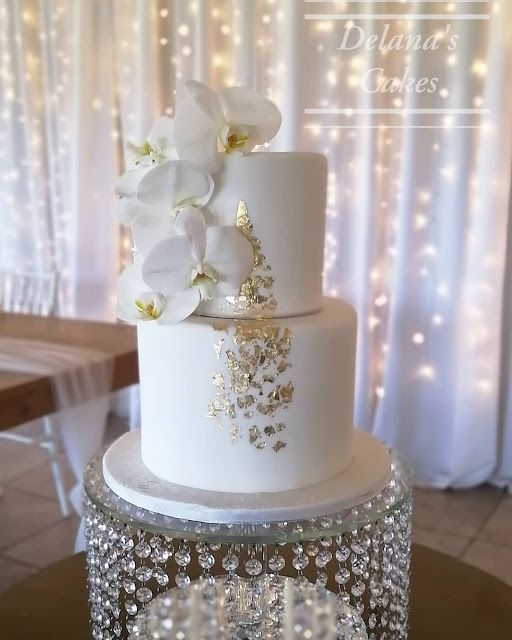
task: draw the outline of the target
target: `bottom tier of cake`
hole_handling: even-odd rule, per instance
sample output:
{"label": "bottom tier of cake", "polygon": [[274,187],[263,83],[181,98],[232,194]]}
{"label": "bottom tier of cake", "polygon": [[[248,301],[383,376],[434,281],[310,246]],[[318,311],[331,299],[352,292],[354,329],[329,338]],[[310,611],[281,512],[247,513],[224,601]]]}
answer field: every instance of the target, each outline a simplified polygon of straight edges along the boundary
{"label": "bottom tier of cake", "polygon": [[325,299],[323,311],[306,316],[263,320],[230,320],[194,316],[175,326],[160,326],[153,323],[142,323],[138,327],[142,414],[142,460],[156,476],[173,483],[206,490],[247,493],[287,491],[318,483],[341,473],[350,463],[352,456],[354,375],[356,336],[356,315],[351,306],[339,300]]}
{"label": "bottom tier of cake", "polygon": [[182,519],[230,525],[293,521],[326,515],[351,508],[361,500],[379,493],[389,480],[391,472],[390,456],[386,446],[365,432],[354,430],[352,462],[342,473],[322,482],[297,489],[279,492],[245,493],[230,492],[208,491],[179,485],[162,480],[150,471],[141,459],[140,430],[134,430],[124,434],[109,446],[103,457],[103,476],[108,487],[121,499],[137,507],[174,519]]}

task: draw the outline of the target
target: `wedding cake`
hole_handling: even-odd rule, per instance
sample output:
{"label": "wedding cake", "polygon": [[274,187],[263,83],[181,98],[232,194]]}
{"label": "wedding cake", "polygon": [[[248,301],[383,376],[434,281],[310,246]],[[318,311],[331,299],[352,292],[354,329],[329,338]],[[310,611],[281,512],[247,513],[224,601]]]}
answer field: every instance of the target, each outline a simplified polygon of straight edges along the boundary
{"label": "wedding cake", "polygon": [[121,319],[137,324],[140,372],[141,418],[140,448],[143,465],[162,482],[200,490],[244,494],[268,494],[302,489],[341,475],[354,462],[353,402],[357,315],[347,302],[322,296],[322,274],[327,168],[325,156],[316,153],[252,151],[272,139],[279,129],[281,118],[275,104],[243,87],[224,89],[218,94],[198,82],[190,82],[173,119],[162,117],[141,145],[128,145],[132,165],[117,183],[120,220],[133,231],[134,261],[120,275],[118,287],[118,314]]}

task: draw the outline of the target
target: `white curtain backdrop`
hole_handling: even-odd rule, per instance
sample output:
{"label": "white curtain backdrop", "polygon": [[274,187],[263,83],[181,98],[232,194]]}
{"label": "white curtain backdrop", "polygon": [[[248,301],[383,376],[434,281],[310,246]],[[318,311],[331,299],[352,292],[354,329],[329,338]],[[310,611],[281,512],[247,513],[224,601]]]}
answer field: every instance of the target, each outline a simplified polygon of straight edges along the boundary
{"label": "white curtain backdrop", "polygon": [[[418,483],[438,487],[466,487],[491,479],[512,485],[511,281],[512,265],[507,253],[512,147],[512,8],[507,0],[488,2],[308,2],[289,0],[0,0],[0,271],[56,272],[59,313],[112,319],[115,278],[127,255],[127,245],[113,214],[113,182],[122,168],[122,141],[143,138],[154,118],[164,112],[171,114],[185,78],[196,78],[215,87],[242,83],[267,93],[283,111],[283,127],[272,148],[282,150],[305,148],[327,153],[329,161],[328,218],[324,277],[326,294],[346,297],[360,314],[355,423],[395,446],[413,466]],[[389,21],[390,34],[437,34],[440,45],[435,51],[359,48],[350,52],[339,49],[347,19],[306,19],[306,13],[332,15],[365,14],[354,22],[368,34],[380,33]],[[382,68],[386,76],[438,77],[435,93],[369,93],[361,89],[364,74],[370,68]],[[377,13],[409,13],[412,18],[381,19]],[[458,16],[489,11],[490,20]],[[455,50],[448,49],[452,34],[459,35]],[[425,19],[426,13],[444,14],[448,17]]]}

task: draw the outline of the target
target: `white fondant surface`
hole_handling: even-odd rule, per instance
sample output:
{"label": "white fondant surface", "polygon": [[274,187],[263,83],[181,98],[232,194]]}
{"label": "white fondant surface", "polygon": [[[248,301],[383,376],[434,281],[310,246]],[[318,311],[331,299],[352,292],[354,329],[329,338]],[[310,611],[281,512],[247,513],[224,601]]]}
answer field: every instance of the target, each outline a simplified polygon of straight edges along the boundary
{"label": "white fondant surface", "polygon": [[[208,205],[208,220],[215,224],[235,225],[239,200],[245,201],[253,227],[253,235],[260,241],[261,251],[271,269],[267,274],[274,278],[273,292],[277,305],[271,316],[285,316],[309,313],[320,309],[322,300],[322,278],[327,172],[326,158],[322,154],[297,152],[279,153],[256,152],[245,155],[226,155],[223,171],[215,175],[215,188],[212,199]],[[200,304],[199,314],[226,317],[238,315],[223,298]]]}
{"label": "white fondant surface", "polygon": [[355,431],[352,462],[344,472],[326,481],[297,490],[275,493],[261,493],[249,494],[237,493],[234,482],[232,493],[199,490],[163,481],[152,473],[141,460],[140,432],[136,430],[123,435],[110,446],[103,459],[103,470],[106,483],[121,498],[139,507],[177,518],[216,523],[247,523],[294,520],[333,514],[352,507],[375,495],[384,488],[390,478],[390,458],[387,448],[364,431]]}
{"label": "white fondant surface", "polygon": [[[274,383],[265,383],[260,391],[249,389],[256,396],[249,418],[237,406],[238,395],[229,393],[229,403],[236,409],[236,419],[207,417],[210,403],[222,389],[213,384],[214,375],[225,370],[227,352],[240,350],[232,335],[237,328],[255,326],[254,321],[191,317],[177,325],[169,326],[140,322],[138,328],[142,418],[142,460],[156,476],[173,483],[206,490],[243,493],[280,492],[318,483],[339,474],[350,464],[352,453],[354,375],[356,336],[356,315],[351,306],[340,300],[324,299],[323,311],[305,316],[272,320],[271,325],[282,334],[286,330],[290,331],[291,347],[286,359],[287,367]],[[293,386],[293,399],[270,416],[255,410],[259,401],[267,402],[277,383]],[[267,439],[263,450],[250,443],[250,430],[256,426],[263,435],[265,426],[282,424],[287,425],[282,431]],[[239,432],[237,442],[232,441],[230,430],[234,422]],[[257,378],[272,372],[272,368],[257,371]],[[273,447],[278,440],[287,444],[276,452]],[[214,347],[222,343],[222,351],[219,357]],[[225,386],[228,391],[229,380],[226,374]],[[249,344],[248,349],[253,354],[254,345]]]}

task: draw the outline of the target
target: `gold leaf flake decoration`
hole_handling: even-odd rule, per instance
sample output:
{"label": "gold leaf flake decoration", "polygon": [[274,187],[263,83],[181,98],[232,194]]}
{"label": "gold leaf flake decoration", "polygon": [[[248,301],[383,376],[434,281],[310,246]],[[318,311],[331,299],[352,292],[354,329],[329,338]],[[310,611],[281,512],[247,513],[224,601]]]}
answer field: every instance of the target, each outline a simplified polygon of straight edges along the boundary
{"label": "gold leaf flake decoration", "polygon": [[217,359],[220,358],[221,351],[222,349],[222,345],[224,341],[224,338],[221,338],[218,342],[214,344],[214,349]]}
{"label": "gold leaf flake decoration", "polygon": [[268,437],[272,436],[286,428],[286,425],[283,423],[276,423],[278,424],[269,425],[264,428],[264,432]]}
{"label": "gold leaf flake decoration", "polygon": [[[294,387],[292,382],[285,373],[291,365],[289,359],[292,343],[292,332],[287,328],[282,328],[271,320],[255,319],[253,320],[235,320],[227,331],[222,341],[216,342],[213,346],[220,369],[212,374],[212,384],[215,389],[214,396],[208,407],[207,416],[215,419],[222,428],[230,431],[233,443],[244,437],[256,448],[262,450],[268,442],[271,449],[277,453],[287,445],[281,440],[275,441],[276,435],[286,429],[286,424],[282,420],[283,414],[293,400]],[[266,425],[261,427],[251,421],[265,420]]]}
{"label": "gold leaf flake decoration", "polygon": [[271,274],[271,268],[261,250],[261,242],[253,235],[253,225],[245,202],[240,200],[237,208],[236,225],[249,241],[253,248],[254,258],[253,271],[240,288],[239,297],[231,296],[227,298],[229,304],[233,306],[236,313],[241,314],[249,313],[256,317],[266,317],[271,316],[277,305],[272,289],[274,284],[274,279]]}
{"label": "gold leaf flake decoration", "polygon": [[256,426],[253,426],[249,428],[249,441],[251,444],[255,444],[261,436],[261,432],[259,430]]}
{"label": "gold leaf flake decoration", "polygon": [[220,373],[214,373],[212,377],[212,381],[214,385],[215,386],[220,387],[224,389],[225,388],[225,384],[224,375]]}
{"label": "gold leaf flake decoration", "polygon": [[266,446],[266,441],[262,439],[261,431],[255,426],[251,426],[248,433],[249,435],[249,441],[251,445],[260,450],[264,449]]}

